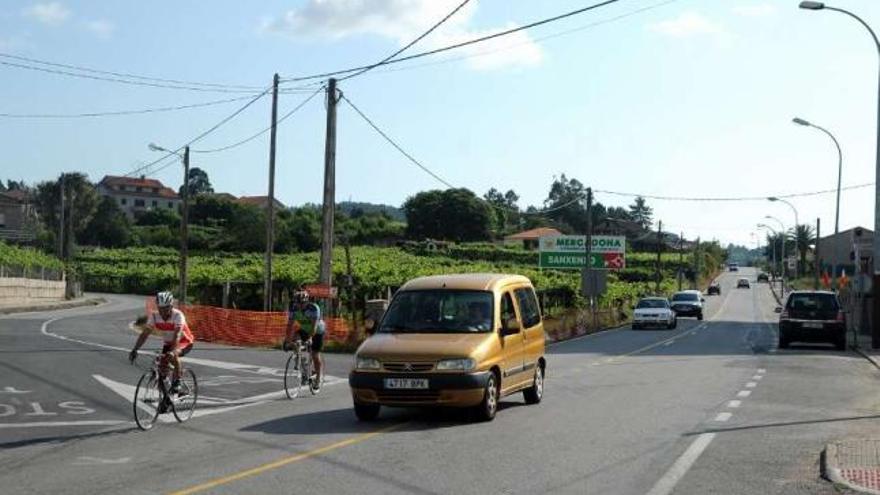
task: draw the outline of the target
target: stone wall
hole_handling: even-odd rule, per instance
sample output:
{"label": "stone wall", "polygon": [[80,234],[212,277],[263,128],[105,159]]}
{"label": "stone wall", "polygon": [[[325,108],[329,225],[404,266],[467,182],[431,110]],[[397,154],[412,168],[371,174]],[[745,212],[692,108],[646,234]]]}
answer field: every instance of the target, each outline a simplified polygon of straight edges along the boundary
{"label": "stone wall", "polygon": [[24,306],[65,300],[66,280],[58,281],[21,278],[5,277],[0,279],[0,306]]}

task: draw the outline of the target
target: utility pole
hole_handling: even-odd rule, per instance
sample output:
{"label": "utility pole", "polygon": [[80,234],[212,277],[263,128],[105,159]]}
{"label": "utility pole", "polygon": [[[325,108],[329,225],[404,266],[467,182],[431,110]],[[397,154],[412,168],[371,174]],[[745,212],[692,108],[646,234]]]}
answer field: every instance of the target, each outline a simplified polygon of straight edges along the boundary
{"label": "utility pole", "polygon": [[679,251],[680,257],[679,256],[678,277],[678,290],[680,291],[682,290],[683,278],[683,232],[680,233]]}
{"label": "utility pole", "polygon": [[182,193],[182,206],[180,230],[181,243],[180,252],[180,265],[179,269],[180,279],[179,304],[181,307],[186,304],[187,300],[188,272],[188,223],[189,201],[189,177],[190,149],[187,145],[184,149],[183,161],[184,169],[184,177]]}
{"label": "utility pole", "polygon": [[698,289],[700,280],[701,272],[701,242],[700,237],[698,237],[694,252],[694,260],[695,272],[694,285],[693,289]]}
{"label": "utility pole", "polygon": [[819,273],[821,265],[820,264],[820,254],[819,239],[821,238],[820,231],[820,220],[821,219],[817,218],[816,223],[816,240],[814,256],[814,289],[817,290],[819,289]]}
{"label": "utility pole", "polygon": [[60,210],[58,234],[58,258],[64,261],[65,241],[65,237],[64,233],[65,227],[65,176],[63,172],[60,177],[60,186],[59,190],[60,194]]}
{"label": "utility pole", "polygon": [[592,232],[593,228],[592,223],[592,204],[593,200],[591,187],[587,187],[586,228],[584,283],[589,285],[585,289],[589,295],[588,299],[591,318],[595,328],[599,328],[596,322],[596,306],[595,301],[596,283],[591,275],[592,269]]}
{"label": "utility pole", "polygon": [[321,258],[320,263],[320,283],[327,286],[332,286],[332,263],[334,228],[335,202],[335,166],[336,144],[336,107],[338,102],[336,84],[336,79],[330,78],[328,83],[327,94],[327,112],[325,150],[325,163],[323,209]]}
{"label": "utility pole", "polygon": [[662,240],[662,221],[658,221],[657,248],[656,270],[655,291],[655,295],[660,295],[661,268],[661,262]]}
{"label": "utility pole", "polygon": [[67,222],[67,230],[65,238],[65,249],[64,247],[65,254],[64,261],[68,260],[72,255],[75,242],[74,229],[73,229],[75,197],[75,190],[71,190],[69,196],[68,213],[66,218]]}
{"label": "utility pole", "polygon": [[270,311],[272,300],[272,266],[274,246],[274,192],[275,170],[276,144],[278,87],[279,83],[279,76],[276,72],[273,77],[270,141],[269,170],[269,181],[266,211],[266,240],[264,286],[264,311]]}

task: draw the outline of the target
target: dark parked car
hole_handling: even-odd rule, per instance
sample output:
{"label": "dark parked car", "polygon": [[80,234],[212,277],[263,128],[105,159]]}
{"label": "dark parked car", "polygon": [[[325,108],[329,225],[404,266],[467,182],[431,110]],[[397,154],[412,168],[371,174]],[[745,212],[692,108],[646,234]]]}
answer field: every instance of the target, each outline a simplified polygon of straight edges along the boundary
{"label": "dark parked car", "polygon": [[779,328],[779,348],[787,348],[791,342],[830,342],[839,350],[846,350],[846,320],[837,296],[833,292],[821,291],[795,291],[790,294],[784,307],[779,307],[775,310],[780,313]]}
{"label": "dark parked car", "polygon": [[757,282],[769,282],[769,275],[766,273],[761,272],[757,276]]}
{"label": "dark parked car", "polygon": [[721,288],[719,283],[717,282],[712,282],[708,288],[707,293],[709,295],[721,295]]}
{"label": "dark parked car", "polygon": [[706,301],[702,297],[700,292],[695,290],[689,290],[678,292],[674,294],[671,300],[671,306],[677,317],[695,316],[698,320],[703,320],[703,310],[702,303]]}
{"label": "dark parked car", "polygon": [[737,288],[750,288],[750,283],[748,279],[746,278],[739,278],[737,282]]}

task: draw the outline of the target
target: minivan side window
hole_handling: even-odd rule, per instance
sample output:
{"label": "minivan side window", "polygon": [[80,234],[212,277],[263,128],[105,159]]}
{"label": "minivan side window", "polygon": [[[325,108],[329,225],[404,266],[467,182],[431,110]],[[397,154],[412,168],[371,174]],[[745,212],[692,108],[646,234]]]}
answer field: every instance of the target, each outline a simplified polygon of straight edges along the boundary
{"label": "minivan side window", "polygon": [[523,323],[523,328],[530,328],[538,325],[541,321],[540,309],[534,291],[529,288],[521,288],[514,291],[516,295],[522,315]]}
{"label": "minivan side window", "polygon": [[507,292],[502,295],[501,306],[500,305],[501,314],[501,323],[503,328],[506,324],[506,322],[512,319],[517,319],[512,298],[510,293]]}

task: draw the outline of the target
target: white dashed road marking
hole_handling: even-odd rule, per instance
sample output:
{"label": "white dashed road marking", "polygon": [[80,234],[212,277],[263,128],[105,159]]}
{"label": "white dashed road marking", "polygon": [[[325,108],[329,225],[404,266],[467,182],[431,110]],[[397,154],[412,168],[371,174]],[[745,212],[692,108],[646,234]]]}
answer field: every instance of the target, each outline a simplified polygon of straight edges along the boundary
{"label": "white dashed road marking", "polygon": [[748,382],[745,386],[748,388],[754,388],[757,386],[757,382]]}
{"label": "white dashed road marking", "polygon": [[738,391],[737,397],[744,398],[748,397],[751,395],[751,391],[747,390],[743,390],[739,392]]}
{"label": "white dashed road marking", "polygon": [[742,401],[738,400],[733,400],[729,401],[727,406],[730,408],[739,408],[741,405]]}
{"label": "white dashed road marking", "polygon": [[725,422],[729,420],[732,416],[732,413],[728,412],[722,412],[717,415],[714,420],[717,422]]}

